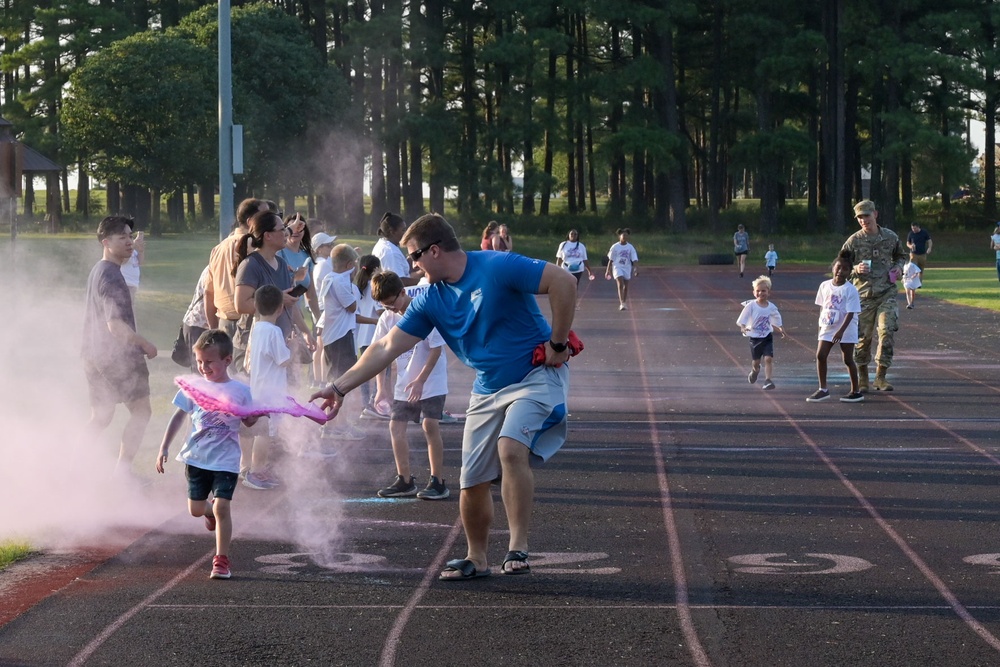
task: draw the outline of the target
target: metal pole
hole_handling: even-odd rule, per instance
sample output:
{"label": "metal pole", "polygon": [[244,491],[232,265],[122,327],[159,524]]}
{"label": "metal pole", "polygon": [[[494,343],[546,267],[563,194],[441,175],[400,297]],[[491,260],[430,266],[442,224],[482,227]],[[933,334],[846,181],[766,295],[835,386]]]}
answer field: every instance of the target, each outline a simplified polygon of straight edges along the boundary
{"label": "metal pole", "polygon": [[220,0],[218,7],[218,44],[219,114],[219,189],[220,201],[219,236],[220,240],[228,236],[234,217],[234,195],[232,133],[233,118],[232,101],[231,29],[230,0]]}

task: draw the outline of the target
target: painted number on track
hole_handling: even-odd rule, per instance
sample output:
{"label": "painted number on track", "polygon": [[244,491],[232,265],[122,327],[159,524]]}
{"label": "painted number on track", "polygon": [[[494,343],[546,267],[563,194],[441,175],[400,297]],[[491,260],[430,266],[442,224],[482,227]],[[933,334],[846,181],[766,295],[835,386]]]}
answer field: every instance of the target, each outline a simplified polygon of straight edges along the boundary
{"label": "painted number on track", "polygon": [[[325,570],[343,573],[382,571],[393,569],[387,565],[385,556],[357,553],[338,553],[333,556],[335,562],[319,564],[314,562],[315,552],[297,552],[295,553],[282,553],[259,556],[255,560],[262,565],[260,572],[281,575],[293,575],[304,568],[317,565]],[[553,574],[581,574],[600,575],[615,574],[622,570],[617,567],[578,567],[582,563],[591,563],[607,559],[609,554],[598,552],[538,552],[532,554],[530,560],[532,567]]]}
{"label": "painted number on track", "polygon": [[1000,574],[1000,553],[993,553],[991,554],[982,554],[974,555],[963,558],[963,562],[973,565],[987,566],[993,568],[990,574]]}
{"label": "painted number on track", "polygon": [[733,556],[727,560],[735,566],[734,570],[741,573],[773,575],[778,574],[825,575],[858,572],[874,567],[873,563],[861,558],[836,554],[806,553],[801,556],[792,557],[785,553],[765,553],[763,554],[749,554]]}

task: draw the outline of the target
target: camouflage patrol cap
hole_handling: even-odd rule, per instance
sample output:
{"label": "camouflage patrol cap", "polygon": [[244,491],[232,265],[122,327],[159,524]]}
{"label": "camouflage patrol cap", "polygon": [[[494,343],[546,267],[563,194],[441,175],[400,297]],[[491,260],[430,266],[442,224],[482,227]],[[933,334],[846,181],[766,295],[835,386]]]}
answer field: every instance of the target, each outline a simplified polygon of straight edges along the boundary
{"label": "camouflage patrol cap", "polygon": [[870,214],[876,212],[876,205],[870,200],[865,200],[858,202],[854,207],[855,216]]}

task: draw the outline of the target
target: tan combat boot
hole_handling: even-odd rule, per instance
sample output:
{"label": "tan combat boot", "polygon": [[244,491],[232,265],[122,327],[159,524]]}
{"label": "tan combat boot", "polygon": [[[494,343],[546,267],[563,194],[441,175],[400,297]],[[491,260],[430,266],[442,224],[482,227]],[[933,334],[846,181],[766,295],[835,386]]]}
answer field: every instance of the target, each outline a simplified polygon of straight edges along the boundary
{"label": "tan combat boot", "polygon": [[886,379],[887,368],[880,365],[877,369],[876,377],[873,386],[878,391],[893,391],[893,387]]}
{"label": "tan combat boot", "polygon": [[866,393],[869,389],[869,384],[868,365],[858,365],[859,389],[860,393]]}

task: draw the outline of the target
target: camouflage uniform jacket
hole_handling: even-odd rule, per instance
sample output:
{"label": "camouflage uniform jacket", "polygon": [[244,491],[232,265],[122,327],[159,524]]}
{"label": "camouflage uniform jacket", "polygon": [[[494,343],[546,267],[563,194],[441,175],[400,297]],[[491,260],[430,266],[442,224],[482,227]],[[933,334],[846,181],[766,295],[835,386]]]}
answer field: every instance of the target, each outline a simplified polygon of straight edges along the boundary
{"label": "camouflage uniform jacket", "polygon": [[870,236],[860,230],[848,238],[842,249],[850,253],[852,266],[856,267],[861,261],[871,260],[870,273],[862,275],[853,270],[850,276],[862,299],[882,296],[890,290],[897,290],[896,285],[890,282],[888,273],[895,266],[897,270],[897,275],[901,276],[907,253],[896,233],[878,225],[876,234]]}

